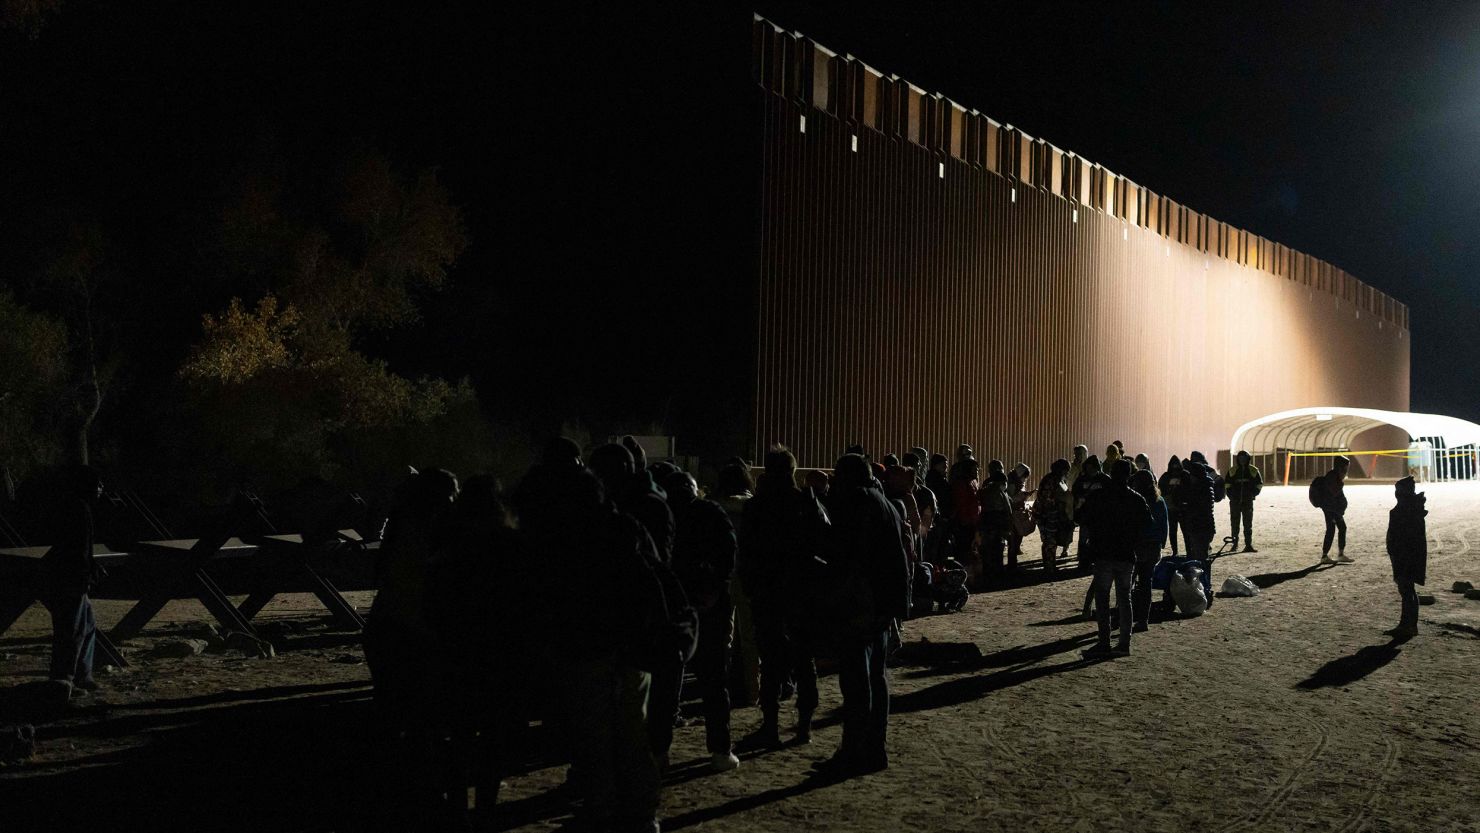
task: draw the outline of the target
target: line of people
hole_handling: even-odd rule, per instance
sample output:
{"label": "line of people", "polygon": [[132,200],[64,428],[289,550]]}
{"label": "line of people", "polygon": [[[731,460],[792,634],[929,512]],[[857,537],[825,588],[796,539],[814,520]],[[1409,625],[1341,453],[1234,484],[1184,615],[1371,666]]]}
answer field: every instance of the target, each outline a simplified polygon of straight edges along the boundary
{"label": "line of people", "polygon": [[886,769],[888,698],[885,658],[898,621],[908,616],[910,556],[903,522],[865,458],[846,453],[817,488],[797,484],[795,457],[779,445],[766,453],[764,472],[752,493],[748,468],[739,460],[724,467],[725,502],[705,498],[691,475],[663,462],[648,467],[636,442],[601,446],[584,459],[573,441],[555,440],[505,503],[495,483],[478,477],[461,487],[448,471],[415,472],[400,486],[385,529],[377,569],[379,585],[364,642],[380,714],[407,772],[396,782],[409,793],[399,805],[424,810],[448,790],[434,778],[450,753],[484,806],[490,806],[531,718],[555,728],[571,764],[568,779],[587,822],[596,830],[655,830],[661,774],[667,767],[686,671],[696,679],[711,769],[722,772],[740,765],[731,736],[729,679],[736,640],[753,639],[758,657],[761,728],[738,746],[762,750],[782,746],[781,690],[794,687],[797,716],[791,743],[808,744],[818,699],[816,656],[834,659],[843,700],[843,739],[834,756],[815,765],[820,777],[843,777]]}

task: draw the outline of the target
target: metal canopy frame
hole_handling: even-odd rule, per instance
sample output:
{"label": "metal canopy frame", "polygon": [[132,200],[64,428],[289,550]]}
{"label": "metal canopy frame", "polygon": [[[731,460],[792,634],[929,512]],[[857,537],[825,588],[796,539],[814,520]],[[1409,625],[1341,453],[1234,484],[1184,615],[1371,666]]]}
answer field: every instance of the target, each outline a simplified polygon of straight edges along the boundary
{"label": "metal canopy frame", "polygon": [[1273,453],[1279,450],[1314,451],[1347,449],[1356,435],[1374,427],[1390,425],[1403,429],[1411,439],[1426,438],[1441,438],[1446,449],[1480,444],[1480,424],[1442,415],[1330,406],[1295,409],[1272,414],[1241,425],[1234,433],[1229,448],[1233,454],[1242,449],[1256,455]]}

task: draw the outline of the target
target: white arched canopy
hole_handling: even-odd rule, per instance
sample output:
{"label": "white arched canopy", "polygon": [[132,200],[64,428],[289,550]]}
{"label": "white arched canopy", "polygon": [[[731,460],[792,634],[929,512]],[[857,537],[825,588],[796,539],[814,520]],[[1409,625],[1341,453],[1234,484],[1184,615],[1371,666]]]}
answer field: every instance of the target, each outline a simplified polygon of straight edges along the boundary
{"label": "white arched canopy", "polygon": [[1245,423],[1236,430],[1229,447],[1234,451],[1245,450],[1254,455],[1273,453],[1277,450],[1311,451],[1348,448],[1352,439],[1363,431],[1383,425],[1391,425],[1403,429],[1411,439],[1440,438],[1445,449],[1480,443],[1480,424],[1442,415],[1340,407],[1313,407],[1279,412]]}

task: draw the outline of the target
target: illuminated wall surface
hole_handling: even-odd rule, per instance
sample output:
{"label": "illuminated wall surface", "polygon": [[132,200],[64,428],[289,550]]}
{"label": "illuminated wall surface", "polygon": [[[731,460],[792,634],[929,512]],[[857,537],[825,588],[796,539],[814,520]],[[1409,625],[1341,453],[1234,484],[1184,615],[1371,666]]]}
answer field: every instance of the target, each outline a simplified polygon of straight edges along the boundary
{"label": "illuminated wall surface", "polygon": [[757,20],[754,29],[754,73],[764,134],[755,427],[758,450],[778,440],[793,447],[803,465],[829,465],[850,442],[897,452],[917,444],[948,454],[961,442],[972,443],[979,457],[1028,462],[1038,473],[1081,441],[1098,454],[1114,438],[1151,455],[1159,471],[1169,455],[1199,448],[1212,458],[1244,421],[1283,409],[1323,405],[1409,409],[1408,308],[1325,262],[1192,211],[1097,165]]}

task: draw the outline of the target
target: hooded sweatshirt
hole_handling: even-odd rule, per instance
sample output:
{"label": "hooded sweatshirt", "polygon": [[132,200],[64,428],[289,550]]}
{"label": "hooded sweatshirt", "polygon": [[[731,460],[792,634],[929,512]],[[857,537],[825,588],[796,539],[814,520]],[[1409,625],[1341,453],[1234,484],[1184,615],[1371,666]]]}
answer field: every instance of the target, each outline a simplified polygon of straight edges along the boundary
{"label": "hooded sweatshirt", "polygon": [[1399,494],[1395,507],[1391,510],[1386,542],[1395,581],[1410,581],[1420,585],[1425,584],[1427,552],[1425,494],[1419,493],[1411,495]]}

